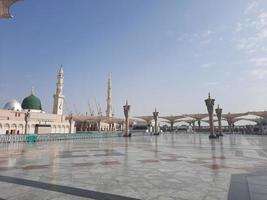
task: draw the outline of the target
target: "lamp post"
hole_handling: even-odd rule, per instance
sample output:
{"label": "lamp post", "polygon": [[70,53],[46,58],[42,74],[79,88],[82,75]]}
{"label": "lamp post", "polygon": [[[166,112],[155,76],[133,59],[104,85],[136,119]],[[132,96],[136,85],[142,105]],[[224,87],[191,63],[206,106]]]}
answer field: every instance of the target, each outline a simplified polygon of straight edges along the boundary
{"label": "lamp post", "polygon": [[222,131],[221,124],[221,120],[222,110],[219,106],[218,104],[218,106],[215,110],[217,115],[218,121],[218,127],[219,131],[218,136],[223,136]]}
{"label": "lamp post", "polygon": [[196,121],[198,122],[198,131],[200,131],[201,123],[201,121],[200,120]]}
{"label": "lamp post", "polygon": [[194,133],[195,130],[195,120],[193,120],[192,123],[192,129]]}
{"label": "lamp post", "polygon": [[155,122],[154,131],[154,135],[159,135],[158,126],[158,119],[159,111],[158,113],[155,107],[155,111],[153,113],[154,120]]}
{"label": "lamp post", "polygon": [[73,114],[71,113],[69,118],[69,122],[70,126],[69,131],[70,135],[72,132],[72,128],[73,118]]}
{"label": "lamp post", "polygon": [[27,134],[28,130],[28,123],[30,119],[30,110],[28,110],[25,114],[24,121],[25,119],[25,134]]}
{"label": "lamp post", "polygon": [[208,98],[205,101],[207,108],[209,116],[209,120],[210,132],[209,138],[212,139],[216,138],[216,135],[214,133],[214,124],[213,117],[214,109],[214,105],[215,99],[211,99],[210,94],[209,92]]}
{"label": "lamp post", "polygon": [[174,122],[176,122],[172,120],[170,123],[171,123],[171,132],[174,132]]}
{"label": "lamp post", "polygon": [[125,132],[124,137],[129,137],[132,135],[130,134],[129,133],[129,113],[131,106],[129,105],[127,99],[126,101],[126,105],[123,106],[125,118]]}

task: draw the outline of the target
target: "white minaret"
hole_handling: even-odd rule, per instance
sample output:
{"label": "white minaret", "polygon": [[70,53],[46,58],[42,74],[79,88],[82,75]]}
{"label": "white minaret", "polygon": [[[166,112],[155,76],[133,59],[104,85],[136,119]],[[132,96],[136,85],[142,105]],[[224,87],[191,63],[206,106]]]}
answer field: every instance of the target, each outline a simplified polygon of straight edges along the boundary
{"label": "white minaret", "polygon": [[63,92],[64,82],[64,75],[63,66],[61,65],[57,78],[56,90],[56,94],[54,94],[54,99],[53,110],[53,114],[62,115],[63,115],[64,98]]}
{"label": "white minaret", "polygon": [[107,98],[107,106],[106,115],[107,117],[111,117],[113,116],[112,107],[112,94],[111,96],[112,92],[111,79],[111,73],[109,74],[108,83]]}

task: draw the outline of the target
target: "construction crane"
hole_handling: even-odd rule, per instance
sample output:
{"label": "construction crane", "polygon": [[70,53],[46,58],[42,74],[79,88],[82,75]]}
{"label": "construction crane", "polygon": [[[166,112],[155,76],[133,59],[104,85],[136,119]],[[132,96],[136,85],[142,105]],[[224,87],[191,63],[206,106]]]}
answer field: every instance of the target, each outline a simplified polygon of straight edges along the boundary
{"label": "construction crane", "polygon": [[64,100],[64,103],[66,112],[70,115],[72,112],[73,111],[69,110],[69,107],[67,102],[65,98]]}
{"label": "construction crane", "polygon": [[80,113],[79,113],[75,104],[73,104],[76,115],[80,115]]}
{"label": "construction crane", "polygon": [[98,102],[99,115],[100,116],[102,116],[102,110],[100,104]]}
{"label": "construction crane", "polygon": [[88,102],[88,106],[90,115],[93,116],[94,116],[94,112],[91,107],[90,102],[89,100]]}
{"label": "construction crane", "polygon": [[96,108],[98,116],[102,116],[102,113],[101,108],[99,102],[98,104],[95,97],[94,99]]}

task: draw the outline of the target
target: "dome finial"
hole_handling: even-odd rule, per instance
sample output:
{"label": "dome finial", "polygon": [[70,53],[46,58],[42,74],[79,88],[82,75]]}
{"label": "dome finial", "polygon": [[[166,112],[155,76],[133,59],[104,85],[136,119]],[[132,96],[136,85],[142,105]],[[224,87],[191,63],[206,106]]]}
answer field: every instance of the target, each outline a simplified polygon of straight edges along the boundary
{"label": "dome finial", "polygon": [[31,95],[34,95],[35,94],[35,90],[34,86],[32,86],[31,93]]}

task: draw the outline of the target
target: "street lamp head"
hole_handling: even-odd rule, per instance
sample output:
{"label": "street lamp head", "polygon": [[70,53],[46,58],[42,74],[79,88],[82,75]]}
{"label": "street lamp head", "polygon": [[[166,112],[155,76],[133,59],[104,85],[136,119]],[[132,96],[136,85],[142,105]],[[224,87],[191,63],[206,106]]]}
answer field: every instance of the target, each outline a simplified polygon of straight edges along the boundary
{"label": "street lamp head", "polygon": [[222,113],[222,108],[219,107],[219,104],[218,106],[215,110],[218,117],[219,116],[220,117]]}
{"label": "street lamp head", "polygon": [[130,108],[131,107],[128,103],[128,100],[126,100],[126,105],[123,106],[125,116],[129,117],[128,116],[128,112],[129,114]]}
{"label": "street lamp head", "polygon": [[212,106],[213,108],[215,100],[216,99],[213,99],[209,98],[205,100],[206,106],[208,107]]}
{"label": "street lamp head", "polygon": [[215,99],[212,99],[210,95],[210,91],[207,99],[205,99],[205,103],[207,107],[208,112],[211,113],[213,112],[213,110]]}
{"label": "street lamp head", "polygon": [[154,119],[158,117],[159,112],[157,112],[156,108],[155,111],[154,110],[153,115]]}

